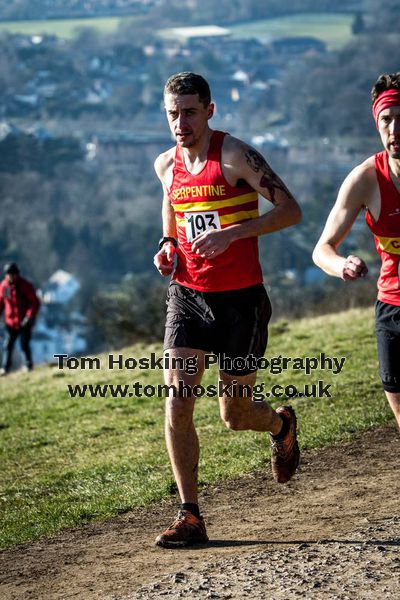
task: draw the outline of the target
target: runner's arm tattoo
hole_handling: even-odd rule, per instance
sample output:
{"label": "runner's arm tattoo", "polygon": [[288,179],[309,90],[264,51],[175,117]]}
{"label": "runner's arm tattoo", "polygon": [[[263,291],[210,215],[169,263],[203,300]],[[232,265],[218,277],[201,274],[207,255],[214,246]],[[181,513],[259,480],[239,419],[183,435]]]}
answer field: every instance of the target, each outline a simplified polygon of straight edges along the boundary
{"label": "runner's arm tattoo", "polygon": [[275,206],[276,202],[275,195],[276,190],[282,191],[290,198],[294,198],[283,182],[275,172],[271,168],[262,156],[262,155],[253,149],[247,149],[245,154],[247,162],[254,172],[261,173],[260,186],[267,189],[271,201]]}

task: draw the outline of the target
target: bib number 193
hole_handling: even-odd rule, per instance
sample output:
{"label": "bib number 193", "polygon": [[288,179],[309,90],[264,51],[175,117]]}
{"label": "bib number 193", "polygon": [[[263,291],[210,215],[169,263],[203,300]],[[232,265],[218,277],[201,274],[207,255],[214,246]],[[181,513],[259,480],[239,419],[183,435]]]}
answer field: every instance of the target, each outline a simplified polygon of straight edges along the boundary
{"label": "bib number 193", "polygon": [[187,241],[192,242],[196,236],[210,229],[221,229],[218,211],[209,211],[207,212],[195,212],[185,213],[185,221]]}

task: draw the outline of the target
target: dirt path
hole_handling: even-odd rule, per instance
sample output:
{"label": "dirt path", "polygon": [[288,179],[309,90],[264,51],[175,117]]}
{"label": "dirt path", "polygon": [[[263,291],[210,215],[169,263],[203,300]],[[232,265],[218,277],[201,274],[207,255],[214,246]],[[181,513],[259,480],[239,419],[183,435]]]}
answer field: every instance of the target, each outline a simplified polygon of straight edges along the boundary
{"label": "dirt path", "polygon": [[201,503],[211,541],[207,547],[178,550],[167,550],[154,547],[153,541],[157,534],[168,525],[177,505],[170,502],[145,510],[138,510],[113,520],[66,532],[54,538],[3,552],[0,556],[0,597],[4,600],[58,600],[71,598],[113,600],[173,598],[261,598],[270,599],[325,598],[342,600],[357,598],[398,598],[400,586],[400,484],[399,469],[400,437],[393,428],[366,432],[350,444],[304,454],[300,473],[288,485],[280,486],[271,481],[270,469],[203,491]]}

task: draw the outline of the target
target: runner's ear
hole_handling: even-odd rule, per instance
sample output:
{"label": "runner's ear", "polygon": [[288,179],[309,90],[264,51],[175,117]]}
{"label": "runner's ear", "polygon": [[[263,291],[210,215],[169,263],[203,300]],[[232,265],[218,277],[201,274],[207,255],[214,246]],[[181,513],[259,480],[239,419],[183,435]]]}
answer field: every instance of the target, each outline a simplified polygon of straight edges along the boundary
{"label": "runner's ear", "polygon": [[215,107],[214,103],[210,103],[207,110],[207,115],[208,119],[210,119],[212,118],[214,113]]}

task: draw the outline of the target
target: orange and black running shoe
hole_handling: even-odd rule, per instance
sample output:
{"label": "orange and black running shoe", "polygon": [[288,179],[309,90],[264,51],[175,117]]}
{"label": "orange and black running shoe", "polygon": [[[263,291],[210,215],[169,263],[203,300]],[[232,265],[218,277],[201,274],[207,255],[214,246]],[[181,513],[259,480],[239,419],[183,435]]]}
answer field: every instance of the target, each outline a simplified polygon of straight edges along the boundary
{"label": "orange and black running shoe", "polygon": [[272,472],[274,479],[279,483],[287,483],[293,476],[299,464],[300,456],[300,452],[297,440],[296,423],[296,417],[295,412],[291,406],[281,406],[275,411],[288,421],[288,430],[282,439],[276,437],[271,435],[271,446],[272,454],[271,458]]}
{"label": "orange and black running shoe", "polygon": [[208,542],[208,538],[203,518],[202,517],[198,518],[189,511],[187,510],[180,510],[176,518],[168,528],[156,538],[156,545],[167,548],[176,548],[189,546],[195,544],[199,544]]}

